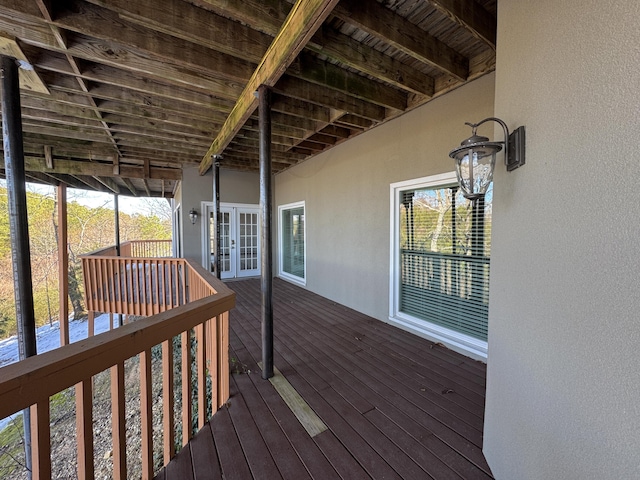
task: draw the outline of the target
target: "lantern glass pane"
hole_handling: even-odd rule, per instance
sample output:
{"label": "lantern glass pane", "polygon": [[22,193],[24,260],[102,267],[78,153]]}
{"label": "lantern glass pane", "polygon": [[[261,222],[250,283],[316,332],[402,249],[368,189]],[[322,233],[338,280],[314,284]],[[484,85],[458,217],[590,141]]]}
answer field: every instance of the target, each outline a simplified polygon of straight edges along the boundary
{"label": "lantern glass pane", "polygon": [[456,172],[459,183],[464,193],[467,198],[476,198],[486,193],[488,187],[492,180],[496,154],[496,150],[489,148],[473,148],[459,153],[456,157]]}

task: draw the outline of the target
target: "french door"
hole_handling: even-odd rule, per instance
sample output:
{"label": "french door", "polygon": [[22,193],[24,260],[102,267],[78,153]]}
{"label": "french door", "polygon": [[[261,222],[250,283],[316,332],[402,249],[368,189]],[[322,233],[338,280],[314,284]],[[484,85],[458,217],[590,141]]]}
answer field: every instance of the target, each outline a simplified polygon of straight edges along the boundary
{"label": "french door", "polygon": [[[225,279],[255,276],[260,275],[260,255],[259,206],[250,205],[222,204],[220,210],[220,248],[221,278]],[[211,271],[214,271],[215,261],[214,255],[215,247],[215,236],[216,230],[214,220],[214,209],[213,202],[206,202],[203,209],[208,220],[205,225],[204,239],[203,265]]]}

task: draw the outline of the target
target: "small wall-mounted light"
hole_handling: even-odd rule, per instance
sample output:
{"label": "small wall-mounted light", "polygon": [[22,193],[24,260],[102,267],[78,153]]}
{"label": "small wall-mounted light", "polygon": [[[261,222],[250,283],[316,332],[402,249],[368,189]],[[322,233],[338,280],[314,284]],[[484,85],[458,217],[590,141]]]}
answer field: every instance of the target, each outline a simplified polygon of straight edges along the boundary
{"label": "small wall-mounted light", "polygon": [[[461,146],[452,150],[449,155],[456,163],[456,173],[461,190],[465,197],[472,200],[480,198],[485,194],[493,178],[496,155],[504,146],[505,158],[505,164],[509,172],[525,164],[525,129],[522,125],[510,134],[505,122],[495,117],[489,117],[475,124],[464,123],[472,128],[472,136],[461,142]],[[477,135],[476,131],[479,126],[488,121],[498,122],[503,128],[505,140],[500,142],[489,141],[487,137]]]}
{"label": "small wall-mounted light", "polygon": [[189,212],[189,217],[191,221],[192,224],[195,224],[198,218],[198,212],[194,209],[196,208],[192,208]]}

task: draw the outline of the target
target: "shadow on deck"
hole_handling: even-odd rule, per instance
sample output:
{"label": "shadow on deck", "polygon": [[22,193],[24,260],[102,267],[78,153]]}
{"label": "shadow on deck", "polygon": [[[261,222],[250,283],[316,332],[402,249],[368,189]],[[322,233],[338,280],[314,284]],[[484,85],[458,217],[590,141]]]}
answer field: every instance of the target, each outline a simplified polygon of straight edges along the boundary
{"label": "shadow on deck", "polygon": [[493,477],[481,451],[485,387],[485,365],[280,280],[274,279],[275,366],[328,427],[326,431],[311,437],[269,381],[262,380],[257,362],[261,361],[260,302],[260,281],[252,279],[229,284],[237,293],[237,306],[230,314],[231,399],[156,478],[160,480],[187,479],[346,479],[488,479]]}

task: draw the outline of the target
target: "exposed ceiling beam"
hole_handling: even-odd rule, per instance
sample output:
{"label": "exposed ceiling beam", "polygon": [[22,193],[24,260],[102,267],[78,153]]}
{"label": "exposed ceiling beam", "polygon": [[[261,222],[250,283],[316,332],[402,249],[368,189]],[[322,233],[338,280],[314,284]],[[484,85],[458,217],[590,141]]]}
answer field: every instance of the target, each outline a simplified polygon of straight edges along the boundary
{"label": "exposed ceiling beam", "polygon": [[203,174],[210,168],[213,154],[221,154],[235,135],[255,109],[258,101],[254,94],[258,87],[262,85],[273,87],[291,63],[337,4],[339,0],[298,0],[287,17],[280,31],[267,51],[242,93],[222,129],[206,153],[200,165],[200,173]]}
{"label": "exposed ceiling beam", "polygon": [[[86,162],[54,158],[54,169],[48,169],[45,164],[44,158],[29,155],[25,155],[25,171],[38,172],[49,174],[79,175],[126,178],[144,178],[144,166],[133,166],[120,164],[120,174],[114,174],[113,168],[113,164],[97,162]],[[182,169],[171,169],[155,167],[150,167],[149,176],[152,179],[182,180]],[[4,169],[4,158],[0,159],[0,168]]]}
{"label": "exposed ceiling beam", "polygon": [[341,0],[340,4],[334,9],[334,15],[342,20],[384,40],[385,42],[424,63],[430,65],[459,80],[466,80],[468,73],[468,60],[463,56],[445,44],[399,15],[386,8],[375,0]]}

